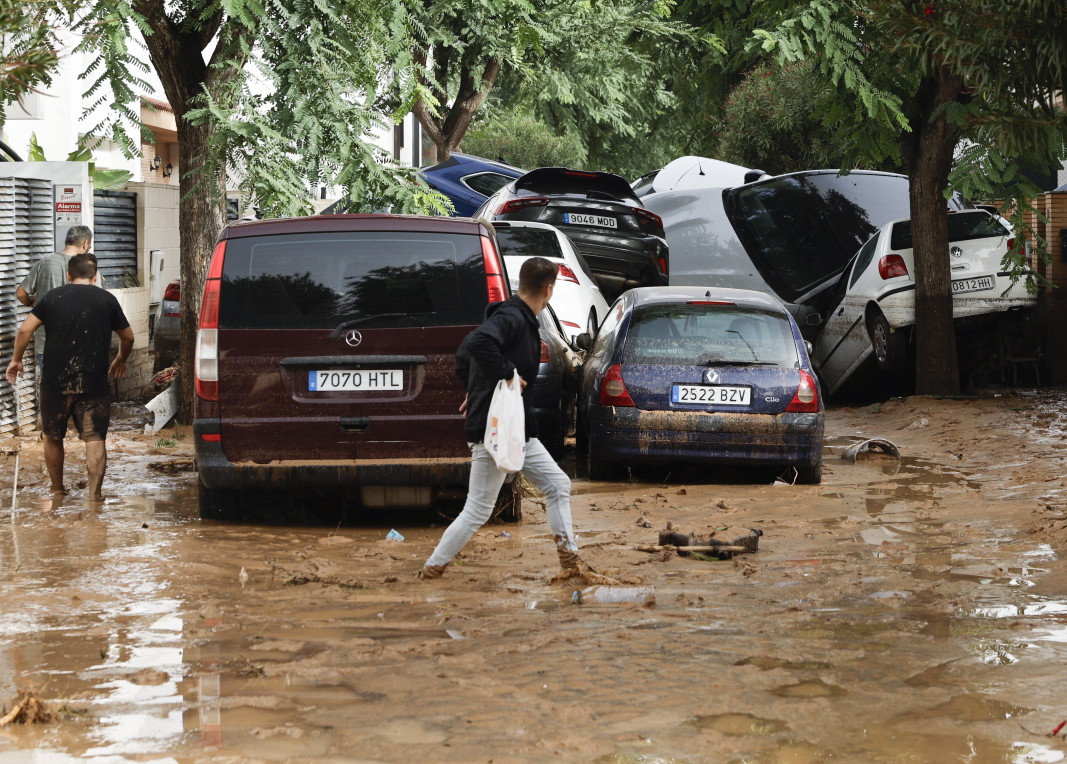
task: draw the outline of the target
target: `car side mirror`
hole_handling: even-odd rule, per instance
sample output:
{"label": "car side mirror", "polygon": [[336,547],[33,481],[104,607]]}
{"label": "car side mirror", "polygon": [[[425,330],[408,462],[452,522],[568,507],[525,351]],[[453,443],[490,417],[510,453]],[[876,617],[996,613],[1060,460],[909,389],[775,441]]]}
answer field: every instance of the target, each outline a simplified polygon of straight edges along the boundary
{"label": "car side mirror", "polygon": [[589,333],[583,332],[574,338],[573,345],[577,350],[589,351],[593,345],[592,338]]}
{"label": "car side mirror", "polygon": [[816,312],[812,312],[805,316],[805,323],[809,326],[820,326],[823,322],[823,318],[820,313]]}

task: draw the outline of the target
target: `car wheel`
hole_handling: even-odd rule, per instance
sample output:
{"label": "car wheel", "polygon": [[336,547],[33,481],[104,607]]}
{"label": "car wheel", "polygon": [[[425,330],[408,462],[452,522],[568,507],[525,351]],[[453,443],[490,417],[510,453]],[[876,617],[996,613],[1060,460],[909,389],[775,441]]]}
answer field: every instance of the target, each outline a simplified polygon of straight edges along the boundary
{"label": "car wheel", "polygon": [[868,318],[867,327],[873,350],[874,357],[878,367],[882,371],[894,373],[901,371],[905,368],[907,355],[907,337],[905,332],[892,330],[884,316],[879,312],[873,312]]}
{"label": "car wheel", "polygon": [[804,485],[817,485],[821,483],[823,467],[821,462],[815,466],[796,467],[796,483]]}
{"label": "car wheel", "polygon": [[521,500],[522,496],[520,486],[521,480],[516,476],[511,480],[504,483],[499,492],[491,517],[494,522],[503,523],[519,523],[522,517]]}
{"label": "car wheel", "polygon": [[590,481],[608,481],[614,479],[619,470],[619,465],[613,462],[608,461],[593,457],[591,450],[587,447],[585,456],[586,476]]}
{"label": "car wheel", "polygon": [[214,489],[208,488],[198,483],[199,514],[202,519],[223,520],[232,520],[237,518],[239,507],[239,492],[234,490]]}

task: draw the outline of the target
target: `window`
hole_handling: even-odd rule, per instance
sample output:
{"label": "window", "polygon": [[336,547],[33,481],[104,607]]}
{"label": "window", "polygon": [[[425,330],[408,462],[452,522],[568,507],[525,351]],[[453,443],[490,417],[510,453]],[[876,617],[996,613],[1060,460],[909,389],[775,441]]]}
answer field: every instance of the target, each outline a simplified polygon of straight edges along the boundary
{"label": "window", "polygon": [[447,325],[476,325],[481,322],[487,302],[486,278],[478,236],[396,232],[342,232],[281,235],[230,239],[227,246],[220,303],[220,327],[225,328],[333,329],[343,323],[362,328],[393,328]]}
{"label": "window", "polygon": [[513,179],[510,177],[499,173],[491,172],[484,172],[467,176],[462,179],[464,184],[469,188],[474,191],[485,196],[490,196]]}
{"label": "window", "polygon": [[502,255],[527,258],[536,256],[556,258],[562,258],[562,253],[556,232],[550,229],[501,226],[496,229],[496,236],[499,249]]}
{"label": "window", "polygon": [[856,257],[856,264],[853,269],[849,286],[854,285],[860,276],[866,269],[872,260],[874,253],[877,248],[880,237],[876,234],[862,247]]}
{"label": "window", "polygon": [[[984,238],[1005,237],[1008,233],[999,221],[983,211],[955,213],[948,216],[948,237],[950,242],[966,241]],[[913,242],[909,219],[896,224],[893,229],[890,247],[894,250],[909,249],[913,248]]]}
{"label": "window", "polygon": [[799,359],[789,321],[779,313],[737,306],[675,304],[652,306],[636,311],[627,334],[623,357],[624,364],[706,365],[727,363],[798,367]]}

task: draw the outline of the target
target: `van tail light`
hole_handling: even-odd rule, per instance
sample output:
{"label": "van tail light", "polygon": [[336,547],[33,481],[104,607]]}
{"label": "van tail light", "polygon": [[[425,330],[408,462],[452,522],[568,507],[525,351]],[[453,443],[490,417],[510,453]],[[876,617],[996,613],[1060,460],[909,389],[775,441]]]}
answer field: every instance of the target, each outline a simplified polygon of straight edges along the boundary
{"label": "van tail light", "polygon": [[669,275],[668,270],[668,261],[666,255],[661,254],[658,258],[658,262],[660,270],[665,276]]}
{"label": "van tail light", "polygon": [[195,387],[197,396],[204,400],[217,402],[219,397],[218,342],[219,297],[226,242],[222,241],[215,248],[209,267],[201,302],[199,326],[197,334],[195,358]]}
{"label": "van tail light", "polygon": [[546,363],[550,361],[551,357],[550,350],[548,345],[545,341],[541,340],[540,343],[540,354],[539,363]]}
{"label": "van tail light", "polygon": [[481,236],[481,242],[484,268],[486,276],[488,303],[505,301],[508,296],[508,292],[503,273],[502,259],[494,243],[487,236]]}
{"label": "van tail light", "polygon": [[817,385],[813,377],[806,371],[802,369],[800,373],[800,383],[791,401],[785,410],[789,412],[806,413],[814,413],[820,411],[820,404]]}
{"label": "van tail light", "polygon": [[879,261],[878,270],[880,277],[884,280],[901,276],[905,277],[909,276],[908,270],[903,258],[899,255],[895,254],[891,254],[882,257]]}
{"label": "van tail light", "polygon": [[665,233],[662,218],[658,215],[646,209],[638,207],[631,207],[630,210],[634,213],[638,220],[639,225],[650,234],[661,238],[665,238]]}
{"label": "van tail light", "polygon": [[569,281],[576,284],[580,283],[574,271],[568,266],[560,263],[557,278],[557,280]]}
{"label": "van tail light", "polygon": [[580,325],[570,321],[566,321],[561,319],[560,322],[564,327],[572,328],[576,329],[581,330]]}
{"label": "van tail light", "polygon": [[511,213],[523,209],[531,207],[542,207],[548,205],[549,199],[545,197],[523,197],[521,198],[513,199],[506,202],[499,207],[495,214],[499,215]]}
{"label": "van tail light", "polygon": [[603,378],[600,385],[599,404],[608,406],[623,407],[636,407],[627,390],[622,377],[620,364],[615,364],[608,369]]}

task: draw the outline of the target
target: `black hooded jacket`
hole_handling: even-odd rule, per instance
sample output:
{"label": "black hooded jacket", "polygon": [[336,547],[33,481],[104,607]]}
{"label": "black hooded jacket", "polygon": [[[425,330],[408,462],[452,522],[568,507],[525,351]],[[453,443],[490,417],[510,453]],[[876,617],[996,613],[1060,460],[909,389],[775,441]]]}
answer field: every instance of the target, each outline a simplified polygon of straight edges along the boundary
{"label": "black hooded jacket", "polygon": [[[498,380],[509,379],[515,371],[530,385],[536,380],[540,356],[539,324],[536,317],[529,307],[518,295],[512,295],[508,301],[489,304],[486,310],[486,317],[482,324],[465,338],[456,352],[456,372],[466,386],[468,394],[468,408],[465,429],[468,442],[480,442],[484,440],[489,407]],[[523,399],[527,439],[537,437],[537,424],[524,389]]]}

